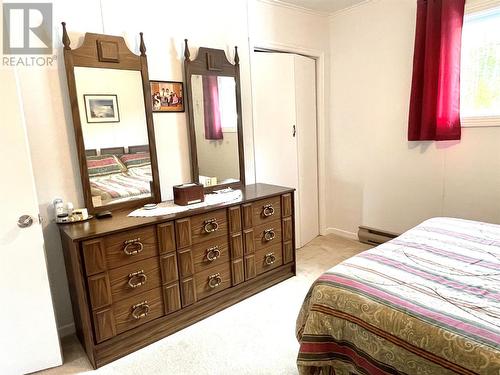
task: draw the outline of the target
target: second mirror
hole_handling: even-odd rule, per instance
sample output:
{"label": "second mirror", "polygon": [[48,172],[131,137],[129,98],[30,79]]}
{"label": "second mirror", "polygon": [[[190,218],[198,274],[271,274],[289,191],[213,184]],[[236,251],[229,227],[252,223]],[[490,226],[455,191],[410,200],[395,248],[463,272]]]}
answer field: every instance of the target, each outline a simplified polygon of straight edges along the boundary
{"label": "second mirror", "polygon": [[224,51],[200,47],[197,59],[191,62],[186,40],[185,68],[186,72],[188,108],[190,124],[191,153],[193,176],[193,181],[202,183],[208,190],[219,189],[229,186],[238,187],[244,184],[244,171],[241,116],[241,103],[239,81],[239,59],[236,51],[234,65],[227,60]]}

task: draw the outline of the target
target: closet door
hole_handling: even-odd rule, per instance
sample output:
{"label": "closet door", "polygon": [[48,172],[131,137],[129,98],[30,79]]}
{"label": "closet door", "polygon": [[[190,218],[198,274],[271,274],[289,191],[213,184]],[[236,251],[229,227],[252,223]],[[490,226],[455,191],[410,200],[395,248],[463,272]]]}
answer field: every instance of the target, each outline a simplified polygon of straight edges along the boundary
{"label": "closet door", "polygon": [[257,182],[293,187],[297,190],[295,197],[295,230],[297,247],[301,247],[318,235],[318,204],[316,126],[315,65],[314,60],[295,54],[255,52],[252,61],[253,105],[254,109],[254,138]]}
{"label": "closet door", "polygon": [[254,126],[256,173],[257,182],[275,184],[298,188],[298,167],[296,139],[293,135],[293,126],[295,122],[295,99],[294,66],[293,55],[270,53],[256,53],[255,58],[252,62],[252,79],[254,86],[253,96],[254,114]]}
{"label": "closet door", "polygon": [[300,208],[300,214],[296,219],[299,223],[297,230],[300,234],[298,245],[303,246],[319,235],[318,179],[318,174],[317,167],[318,163],[317,140],[317,122],[316,93],[316,76],[315,61],[310,58],[298,55],[294,55],[295,101],[296,119],[297,129],[296,133],[298,161],[298,204]]}

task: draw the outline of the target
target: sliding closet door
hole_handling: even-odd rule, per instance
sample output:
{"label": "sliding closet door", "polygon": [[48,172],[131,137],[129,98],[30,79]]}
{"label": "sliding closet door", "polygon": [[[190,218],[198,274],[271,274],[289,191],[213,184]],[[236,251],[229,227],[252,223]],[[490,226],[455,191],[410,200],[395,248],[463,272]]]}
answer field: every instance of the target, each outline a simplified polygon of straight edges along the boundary
{"label": "sliding closet door", "polygon": [[318,163],[317,140],[317,128],[316,89],[316,77],[315,60],[310,58],[298,55],[294,55],[296,115],[297,132],[296,132],[298,160],[298,186],[299,196],[298,203],[300,207],[299,225],[301,246],[306,244],[319,235],[318,181],[318,174],[317,167]]}
{"label": "sliding closet door", "polygon": [[318,204],[316,126],[315,69],[315,60],[293,54],[256,52],[252,59],[252,75],[254,118],[254,136],[256,167],[256,181],[297,188],[295,197],[296,237],[297,247],[301,247],[318,235]]}
{"label": "sliding closet door", "polygon": [[257,182],[276,184],[297,188],[298,186],[296,139],[292,135],[295,119],[295,92],[293,56],[285,54],[263,53],[257,53],[252,63],[252,80],[254,84],[253,98],[254,112],[254,124],[259,124],[254,127],[255,146],[256,172]]}

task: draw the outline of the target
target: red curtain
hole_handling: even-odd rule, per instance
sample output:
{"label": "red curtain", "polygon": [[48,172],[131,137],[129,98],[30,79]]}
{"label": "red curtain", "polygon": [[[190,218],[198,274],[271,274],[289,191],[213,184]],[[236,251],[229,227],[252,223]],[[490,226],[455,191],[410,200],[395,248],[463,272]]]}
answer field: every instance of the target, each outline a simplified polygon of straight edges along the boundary
{"label": "red curtain", "polygon": [[223,136],[219,103],[218,78],[217,76],[213,76],[203,75],[202,78],[203,91],[204,111],[205,139],[210,140],[222,140]]}
{"label": "red curtain", "polygon": [[460,63],[461,41],[465,0],[417,0],[417,15],[412,84],[410,104],[408,135],[408,141],[437,140],[459,140],[461,136],[460,117]]}

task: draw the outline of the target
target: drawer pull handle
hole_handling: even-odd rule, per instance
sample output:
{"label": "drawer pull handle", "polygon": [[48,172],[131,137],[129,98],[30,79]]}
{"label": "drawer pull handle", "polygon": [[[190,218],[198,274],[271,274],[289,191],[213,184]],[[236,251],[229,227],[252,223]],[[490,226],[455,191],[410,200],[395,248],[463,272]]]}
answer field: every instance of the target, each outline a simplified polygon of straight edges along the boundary
{"label": "drawer pull handle", "polygon": [[264,239],[268,242],[273,240],[274,238],[275,240],[276,234],[274,228],[271,228],[264,231]]}
{"label": "drawer pull handle", "polygon": [[206,220],[204,223],[204,229],[205,233],[211,233],[217,231],[219,228],[219,226],[217,222],[217,219],[213,218],[215,219]]}
{"label": "drawer pull handle", "polygon": [[222,282],[222,279],[220,275],[220,273],[216,273],[216,274],[209,276],[208,284],[211,289],[218,287]]}
{"label": "drawer pull handle", "polygon": [[142,251],[144,247],[141,241],[140,242],[140,238],[135,238],[137,239],[133,239],[125,241],[124,244],[125,245],[123,250],[126,255],[135,255],[141,252],[143,252]]}
{"label": "drawer pull handle", "polygon": [[128,278],[129,276],[128,284],[131,288],[135,288],[145,284],[147,280],[147,277],[143,270],[141,270],[136,272],[129,274]]}
{"label": "drawer pull handle", "polygon": [[220,257],[221,253],[217,245],[213,247],[209,248],[206,251],[206,256],[207,260],[211,262],[215,260]]}
{"label": "drawer pull handle", "polygon": [[138,320],[147,316],[150,310],[150,307],[147,301],[143,301],[143,302],[136,304],[132,306],[132,314],[133,318]]}
{"label": "drawer pull handle", "polygon": [[274,254],[274,253],[269,253],[265,255],[265,264],[267,265],[271,265],[276,262],[276,258]]}
{"label": "drawer pull handle", "polygon": [[262,213],[264,217],[269,217],[275,214],[275,210],[272,205],[273,204],[269,204],[264,206],[263,205],[263,209]]}

